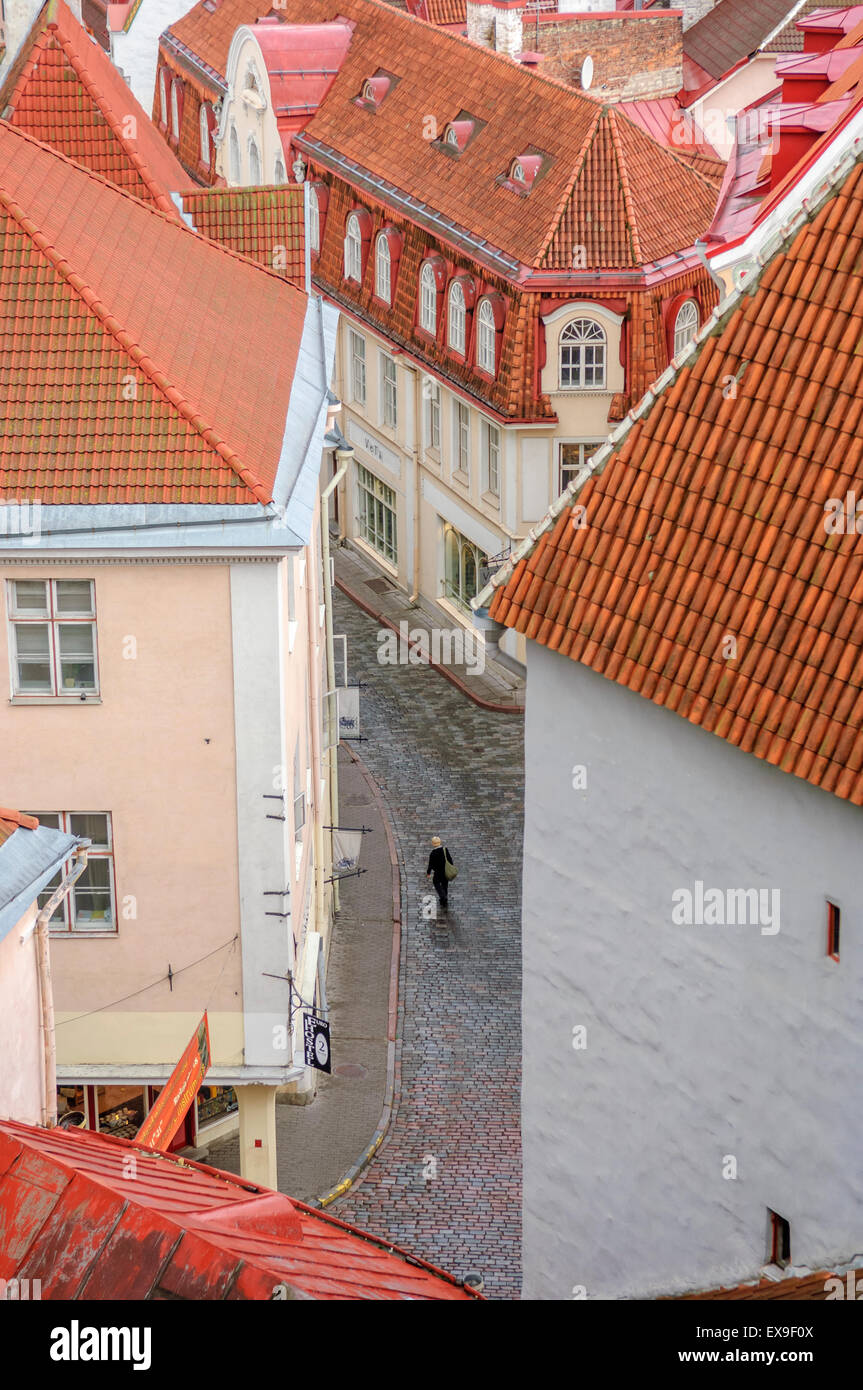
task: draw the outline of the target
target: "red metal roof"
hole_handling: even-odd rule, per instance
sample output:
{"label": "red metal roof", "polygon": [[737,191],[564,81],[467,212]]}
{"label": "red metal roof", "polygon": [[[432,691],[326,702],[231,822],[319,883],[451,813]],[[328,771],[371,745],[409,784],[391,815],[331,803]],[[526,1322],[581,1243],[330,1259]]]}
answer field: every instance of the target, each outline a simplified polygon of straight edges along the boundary
{"label": "red metal roof", "polygon": [[333,84],[350,45],[353,25],[343,21],[301,24],[282,23],[266,18],[254,24],[254,35],[261,49],[267,69],[274,112],[279,130],[284,134],[300,130],[318,108]]}
{"label": "red metal roof", "polygon": [[67,1300],[180,1298],[190,1300],[270,1300],[277,1284],[287,1285],[293,1296],[345,1300],[464,1300],[480,1297],[447,1274],[387,1243],[281,1194],[253,1186],[229,1174],[140,1147],[129,1141],[81,1130],[47,1130],[0,1119],[0,1278],[40,1279],[42,1299]]}
{"label": "red metal roof", "polygon": [[188,229],[181,220],[161,212],[5,123],[0,124],[0,407],[7,426],[0,439],[0,497],[39,496],[44,503],[182,502],[246,504],[271,500],[308,300],[290,283]]}
{"label": "red metal roof", "polygon": [[48,0],[33,26],[0,93],[0,111],[14,125],[174,217],[178,216],[168,194],[189,185],[186,174],[105,52],[88,35],[61,0]]}

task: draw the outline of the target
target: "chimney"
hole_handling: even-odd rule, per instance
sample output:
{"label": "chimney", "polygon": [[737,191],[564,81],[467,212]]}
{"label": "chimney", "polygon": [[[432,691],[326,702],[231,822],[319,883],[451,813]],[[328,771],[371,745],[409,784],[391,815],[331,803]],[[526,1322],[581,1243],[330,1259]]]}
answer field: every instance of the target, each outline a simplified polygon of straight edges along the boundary
{"label": "chimney", "polygon": [[512,57],[521,52],[523,48],[523,24],[522,19],[524,0],[494,0],[493,8],[494,14],[494,45],[497,51]]}
{"label": "chimney", "polygon": [[477,43],[513,57],[523,50],[523,30],[522,15],[526,0],[487,0],[486,4],[475,0],[467,0],[467,37]]}
{"label": "chimney", "polygon": [[472,41],[491,48],[495,47],[495,13],[494,6],[490,0],[486,3],[478,3],[478,0],[467,0],[467,37]]}

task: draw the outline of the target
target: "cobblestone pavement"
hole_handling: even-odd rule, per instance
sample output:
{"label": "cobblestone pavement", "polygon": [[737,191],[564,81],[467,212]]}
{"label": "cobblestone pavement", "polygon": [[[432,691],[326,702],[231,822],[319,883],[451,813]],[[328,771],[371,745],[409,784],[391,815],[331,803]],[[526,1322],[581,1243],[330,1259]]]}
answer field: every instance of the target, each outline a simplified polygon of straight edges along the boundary
{"label": "cobblestone pavement", "polygon": [[[334,630],[348,634],[349,680],[367,682],[361,697],[362,757],[380,786],[394,826],[403,872],[403,922],[397,1067],[397,1112],[383,1145],[358,1185],[329,1209],[337,1215],[389,1238],[457,1275],[480,1272],[491,1298],[518,1298],[520,1290],[521,1155],[520,1150],[521,857],[523,802],[523,720],[479,709],[436,673],[424,667],[378,665],[377,624],[336,590]],[[430,837],[437,832],[446,840],[460,872],[450,891],[450,913],[436,922],[423,919],[423,900],[431,891],[425,876]]]}

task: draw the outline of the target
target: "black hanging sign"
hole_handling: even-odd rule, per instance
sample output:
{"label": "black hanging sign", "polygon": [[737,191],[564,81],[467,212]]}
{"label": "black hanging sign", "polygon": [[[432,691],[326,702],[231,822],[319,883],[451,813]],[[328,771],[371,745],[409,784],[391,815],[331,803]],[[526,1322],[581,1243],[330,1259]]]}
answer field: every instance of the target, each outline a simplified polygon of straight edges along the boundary
{"label": "black hanging sign", "polygon": [[303,1018],[304,1042],[304,1056],[306,1065],[331,1074],[330,1049],[330,1024],[312,1013],[304,1013]]}

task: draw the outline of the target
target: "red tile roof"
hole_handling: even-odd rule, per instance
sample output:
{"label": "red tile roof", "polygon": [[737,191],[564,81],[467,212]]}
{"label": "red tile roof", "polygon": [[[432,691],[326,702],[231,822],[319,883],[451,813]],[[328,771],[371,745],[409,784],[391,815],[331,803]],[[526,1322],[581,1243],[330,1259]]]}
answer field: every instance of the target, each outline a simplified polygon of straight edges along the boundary
{"label": "red tile roof", "polygon": [[686,57],[715,79],[721,78],[739,63],[749,58],[792,11],[794,0],[725,0],[718,0],[717,4],[700,20],[685,31],[683,37],[684,52]]}
{"label": "red tile roof", "polygon": [[19,128],[137,196],[176,216],[169,194],[188,185],[188,177],[109,58],[88,35],[61,0],[49,0],[40,13],[0,93],[0,107],[6,119]]}
{"label": "red tile roof", "polygon": [[[299,144],[320,162],[346,160],[420,202],[442,219],[465,229],[522,265],[572,267],[574,244],[588,244],[587,267],[629,266],[687,248],[710,223],[720,182],[654,141],[617,109],[604,108],[581,92],[492,51],[372,0],[286,0],[276,13],[286,24],[319,24],[342,16],[356,25],[346,57],[328,95],[299,138]],[[229,37],[225,31],[229,13],[233,25],[249,22],[249,0],[225,0],[214,15],[205,10],[202,2],[169,31],[224,73]],[[483,125],[459,157],[450,156],[424,134],[433,119],[439,135],[464,109]],[[541,152],[548,161],[526,197],[505,186],[513,159],[532,150]],[[355,101],[365,80],[382,66],[399,79],[375,111]],[[208,26],[218,19],[220,40]]]}
{"label": "red tile roof", "polygon": [[[491,616],[770,763],[857,805],[863,805],[863,535],[827,532],[827,501],[863,495],[863,316],[863,167],[857,164],[791,243],[771,260],[748,295],[735,295],[717,320],[706,325],[698,348],[608,455],[597,455],[596,472],[576,494],[589,524],[575,529],[567,500],[519,562],[498,572]],[[722,642],[729,633],[737,637],[738,657],[725,660]]]}
{"label": "red tile roof", "polygon": [[217,1170],[151,1151],[125,1140],[81,1130],[47,1130],[0,1120],[0,1278],[40,1279],[42,1299],[82,1301],[104,1299],[271,1300],[276,1285],[285,1284],[291,1297],[349,1300],[468,1300],[480,1297],[440,1270],[320,1211]]}
{"label": "red tile roof", "polygon": [[753,1283],[715,1289],[708,1291],[679,1296],[673,1301],[744,1301],[815,1301],[826,1300],[831,1292],[826,1286],[828,1280],[839,1278],[845,1287],[845,1278],[823,1270],[803,1276],[774,1280],[766,1279]]}
{"label": "red tile roof", "polygon": [[0,496],[37,496],[44,502],[167,502],[248,503],[271,500],[307,299],[283,279],[196,234],[182,224],[0,121],[0,407],[7,425],[0,439]]}
{"label": "red tile roof", "polygon": [[190,191],[182,194],[183,208],[199,232],[275,271],[300,288],[305,286],[304,196],[302,187],[294,184],[268,188],[222,187]]}
{"label": "red tile roof", "polygon": [[201,0],[165,30],[224,79],[229,49],[236,29],[242,25],[253,25],[260,17],[281,12],[270,8],[266,0],[221,0],[214,10],[207,0]]}

